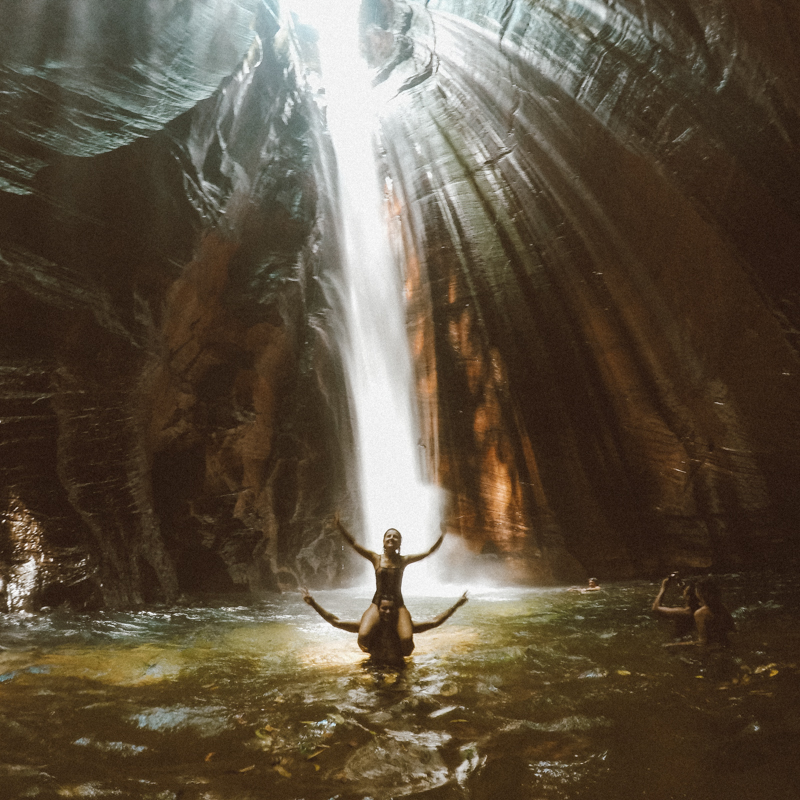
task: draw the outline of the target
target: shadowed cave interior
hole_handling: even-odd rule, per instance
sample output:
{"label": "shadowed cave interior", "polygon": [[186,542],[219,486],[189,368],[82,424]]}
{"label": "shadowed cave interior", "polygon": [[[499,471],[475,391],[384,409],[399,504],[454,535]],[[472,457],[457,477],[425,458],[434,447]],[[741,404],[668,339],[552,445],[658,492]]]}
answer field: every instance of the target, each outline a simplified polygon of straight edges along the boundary
{"label": "shadowed cave interior", "polygon": [[[491,565],[508,584],[534,587],[651,577],[671,569],[719,572],[787,565],[796,549],[800,511],[800,393],[798,364],[800,213],[798,8],[789,3],[694,1],[367,0],[360,11],[361,46],[382,99],[376,151],[389,239],[403,279],[421,454],[428,477],[447,496],[443,516],[453,547],[444,572],[455,581]],[[316,31],[271,0],[146,3],[4,0],[0,42],[0,566],[4,605],[8,610],[130,608],[234,593],[248,599],[304,585],[326,589],[348,585],[357,567],[330,524],[336,509],[365,537],[335,285],[343,279],[335,154],[326,127],[326,98],[319,81]]]}
{"label": "shadowed cave interior", "polygon": [[[800,776],[797,549],[800,506],[799,292],[800,210],[800,10],[786,0],[363,0],[356,43],[345,45],[345,0],[0,0],[0,798],[161,800],[795,800]],[[377,550],[364,432],[364,396],[355,375],[390,376],[394,403],[365,403],[373,429],[393,432],[411,419],[402,449],[377,447],[377,463],[399,495],[404,458],[421,471],[447,536],[437,554],[408,570],[404,587],[415,622],[434,619],[467,588],[470,601],[440,628],[421,633],[402,669],[377,665],[301,600],[301,585],[343,620],[358,620],[373,592],[332,521],[337,511],[358,540]],[[732,648],[666,648],[673,627],[650,613],[659,580],[671,570],[717,576],[737,627]],[[377,110],[342,113],[330,75],[356,51],[368,66],[371,89],[346,88]],[[439,532],[392,520],[404,533],[403,553],[427,549]],[[353,296],[380,333],[358,352]],[[311,24],[311,7],[326,11],[333,38]],[[352,236],[356,222],[380,243],[374,252]],[[370,173],[353,172],[344,144]],[[603,589],[576,592],[591,575]],[[673,586],[663,603],[681,603]]]}

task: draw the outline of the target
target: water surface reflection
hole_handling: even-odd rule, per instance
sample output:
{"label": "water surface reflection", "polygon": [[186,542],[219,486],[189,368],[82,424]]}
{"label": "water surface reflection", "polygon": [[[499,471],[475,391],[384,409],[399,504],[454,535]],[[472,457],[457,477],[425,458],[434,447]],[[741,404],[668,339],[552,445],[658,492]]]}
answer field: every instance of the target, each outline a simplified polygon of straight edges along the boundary
{"label": "water surface reflection", "polygon": [[[357,649],[354,635],[331,628],[296,596],[280,596],[252,607],[223,604],[215,607],[87,616],[56,612],[46,616],[5,615],[0,625],[1,797],[103,797],[197,800],[312,800],[409,797],[443,800],[462,798],[651,798],[794,798],[800,776],[795,754],[800,746],[797,593],[787,579],[728,576],[722,582],[740,628],[733,653],[670,652],[661,648],[671,630],[647,614],[656,586],[645,582],[611,585],[592,595],[574,595],[561,590],[499,590],[479,592],[442,627],[417,637],[417,650],[404,673],[372,667]],[[358,618],[367,599],[351,592],[315,592],[322,604],[343,618]],[[411,613],[420,620],[436,615],[461,593],[459,587],[450,598],[410,598]]]}

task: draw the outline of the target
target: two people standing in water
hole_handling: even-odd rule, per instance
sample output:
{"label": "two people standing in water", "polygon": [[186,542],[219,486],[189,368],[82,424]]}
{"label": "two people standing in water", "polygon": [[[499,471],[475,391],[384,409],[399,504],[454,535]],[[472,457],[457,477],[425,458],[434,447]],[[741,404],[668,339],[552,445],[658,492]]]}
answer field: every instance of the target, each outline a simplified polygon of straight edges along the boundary
{"label": "two people standing in water", "polygon": [[[658,616],[672,620],[675,625],[675,641],[664,646],[669,647],[699,645],[714,645],[727,647],[729,643],[728,635],[736,630],[731,613],[723,603],[718,585],[711,577],[704,577],[693,583],[684,583],[677,573],[673,573],[662,581],[660,589],[652,605],[652,611]],[[682,607],[671,607],[662,605],[664,596],[672,584],[681,589],[684,603]],[[697,638],[685,639],[696,632]]]}
{"label": "two people standing in water", "polygon": [[383,553],[376,553],[359,544],[341,522],[337,513],[333,522],[343,537],[354,550],[373,564],[376,580],[376,590],[371,602],[358,623],[341,621],[334,615],[319,606],[307,591],[303,589],[303,599],[334,627],[358,633],[359,648],[380,660],[396,662],[411,654],[414,648],[413,635],[439,626],[467,601],[466,591],[452,607],[433,620],[423,623],[414,623],[402,597],[402,584],[403,572],[408,565],[422,560],[437,551],[442,543],[446,532],[443,526],[441,534],[428,551],[413,555],[400,555],[402,537],[400,532],[393,528],[388,529],[383,535]]}

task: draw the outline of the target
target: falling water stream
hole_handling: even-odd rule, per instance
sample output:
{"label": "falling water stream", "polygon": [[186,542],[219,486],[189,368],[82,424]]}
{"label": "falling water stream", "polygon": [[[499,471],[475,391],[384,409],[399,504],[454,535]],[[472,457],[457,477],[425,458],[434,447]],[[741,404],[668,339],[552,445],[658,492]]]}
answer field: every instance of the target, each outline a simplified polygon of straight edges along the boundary
{"label": "falling water stream", "polygon": [[[421,552],[439,536],[440,492],[425,480],[415,414],[413,371],[406,328],[406,312],[401,271],[391,247],[385,204],[377,170],[374,145],[377,120],[376,94],[372,88],[370,71],[360,53],[358,38],[358,0],[342,0],[334,4],[295,1],[291,6],[302,20],[318,28],[322,83],[325,90],[327,124],[336,157],[339,195],[338,204],[344,248],[344,279],[338,288],[346,318],[344,355],[356,432],[356,444],[367,545],[380,551],[382,533],[391,526],[402,531],[404,552]],[[407,575],[404,587],[409,594],[424,583],[425,567],[421,565]]]}

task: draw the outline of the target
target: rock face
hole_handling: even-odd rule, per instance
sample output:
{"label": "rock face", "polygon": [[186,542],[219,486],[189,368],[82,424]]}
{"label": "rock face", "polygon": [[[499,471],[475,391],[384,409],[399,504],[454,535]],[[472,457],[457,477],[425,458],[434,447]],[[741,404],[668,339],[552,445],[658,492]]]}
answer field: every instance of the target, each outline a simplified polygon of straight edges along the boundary
{"label": "rock face", "polygon": [[[745,0],[651,2],[369,1],[362,8],[363,44],[385,102],[379,147],[391,232],[404,256],[411,340],[431,476],[451,494],[448,523],[474,553],[502,560],[507,579],[538,583],[644,575],[663,568],[726,569],[758,565],[796,540],[800,511],[800,367],[798,363],[800,211],[798,15]],[[280,28],[278,1],[127,2],[123,13],[105,2],[5,2],[0,44],[0,568],[8,607],[134,605],[205,593],[271,591],[307,582],[331,585],[347,574],[341,546],[326,524],[336,507],[357,518],[352,435],[334,318],[324,289],[339,269],[333,170],[320,99],[303,80],[314,61],[313,33],[299,25]]]}
{"label": "rock face", "polygon": [[439,437],[439,480],[456,496],[454,514],[472,547],[514,554],[522,574],[536,579],[565,574],[573,557],[595,574],[633,575],[672,566],[721,569],[753,564],[796,535],[800,407],[797,330],[800,320],[796,260],[800,247],[798,53],[793,44],[800,20],[794,11],[744,2],[470,2],[431,0],[427,3],[376,3],[368,20],[370,53],[390,102],[383,119],[383,158],[405,247],[414,323],[424,330],[418,360],[431,434]]}
{"label": "rock face", "polygon": [[332,560],[328,541],[314,548],[321,524],[347,491],[350,435],[341,375],[328,332],[319,272],[336,269],[335,246],[322,241],[328,213],[316,190],[323,168],[316,108],[311,108],[296,81],[289,43],[274,44],[278,26],[274,5],[213,2],[160,4],[127,3],[135,20],[103,15],[107,4],[93,3],[100,19],[88,40],[52,40],[54,6],[69,7],[64,29],[78,29],[82,4],[41,4],[41,29],[28,30],[30,4],[20,3],[4,36],[17,46],[4,52],[4,75],[10,87],[1,148],[14,154],[6,161],[0,218],[2,268],[2,433],[0,466],[4,510],[3,547],[10,607],[60,604],[131,606],[202,592],[263,591],[298,584],[297,571],[331,580],[342,565]]}

